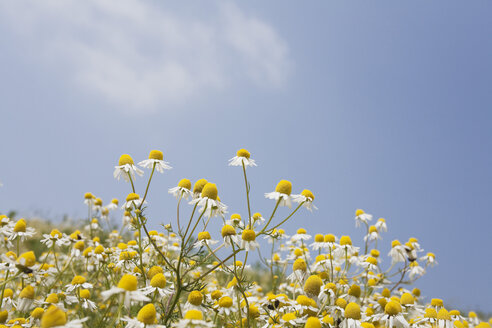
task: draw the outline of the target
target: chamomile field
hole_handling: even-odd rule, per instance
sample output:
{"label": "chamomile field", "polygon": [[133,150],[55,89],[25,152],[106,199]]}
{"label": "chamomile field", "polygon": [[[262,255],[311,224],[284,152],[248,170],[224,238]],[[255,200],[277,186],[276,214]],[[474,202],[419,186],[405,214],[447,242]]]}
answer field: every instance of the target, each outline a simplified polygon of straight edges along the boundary
{"label": "chamomile field", "polygon": [[[147,209],[152,206],[146,200],[154,185],[171,167],[160,150],[152,150],[147,159],[136,163],[130,155],[122,154],[114,169],[114,178],[125,182],[123,186],[128,192],[126,199],[105,201],[88,191],[83,198],[88,214],[86,220],[77,226],[54,228],[50,231],[42,224],[33,224],[27,219],[1,216],[2,255],[1,270],[0,327],[39,327],[43,328],[114,327],[140,328],[161,327],[247,327],[365,328],[386,327],[490,328],[490,322],[473,312],[463,313],[447,306],[446,300],[434,298],[423,302],[425,291],[414,287],[413,283],[437,264],[436,254],[425,251],[417,238],[391,241],[390,253],[381,253],[382,238],[391,223],[358,209],[354,213],[355,226],[364,232],[363,240],[352,240],[349,234],[337,236],[327,231],[311,231],[301,228],[289,236],[283,228],[287,221],[295,221],[299,211],[316,211],[316,196],[309,189],[297,190],[289,180],[282,180],[264,195],[271,203],[271,210],[263,213],[253,212],[250,197],[251,182],[246,174],[251,170],[261,170],[248,150],[241,149],[228,161],[244,179],[244,185],[236,187],[244,193],[246,213],[238,214],[220,200],[220,186],[205,179],[194,181],[184,178],[169,188],[169,197],[176,198],[176,217],[156,230],[150,230]],[[122,219],[117,230],[111,229],[109,217],[116,215]],[[135,190],[136,179],[146,181],[144,190]],[[183,207],[191,208],[191,215],[179,215]],[[289,215],[277,214],[280,207],[288,208]],[[220,228],[211,228],[210,220],[220,221]]]}

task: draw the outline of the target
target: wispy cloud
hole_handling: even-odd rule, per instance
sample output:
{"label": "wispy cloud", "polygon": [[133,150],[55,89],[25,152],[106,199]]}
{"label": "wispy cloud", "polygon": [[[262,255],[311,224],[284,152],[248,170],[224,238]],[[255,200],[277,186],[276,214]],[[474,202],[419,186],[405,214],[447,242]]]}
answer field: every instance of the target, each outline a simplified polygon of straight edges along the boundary
{"label": "wispy cloud", "polygon": [[287,44],[270,24],[228,2],[215,2],[207,13],[199,16],[169,9],[157,2],[132,0],[89,0],[85,1],[69,0],[56,0],[32,1],[17,0],[0,2],[0,19],[4,28],[15,34],[19,41],[28,43],[35,57],[54,69],[63,70],[75,85],[129,111],[152,111],[170,105],[174,106],[198,99],[205,93],[222,91],[246,81],[259,88],[280,88],[286,83],[291,67]]}

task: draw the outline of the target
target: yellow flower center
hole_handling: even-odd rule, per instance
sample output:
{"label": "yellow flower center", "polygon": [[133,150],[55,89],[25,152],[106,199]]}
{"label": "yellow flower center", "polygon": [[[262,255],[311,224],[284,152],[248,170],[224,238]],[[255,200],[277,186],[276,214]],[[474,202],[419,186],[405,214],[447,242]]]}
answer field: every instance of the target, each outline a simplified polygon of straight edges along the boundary
{"label": "yellow flower center", "polygon": [[75,276],[72,280],[71,284],[74,285],[78,285],[82,284],[86,282],[86,278],[82,276],[78,275],[76,276]]}
{"label": "yellow flower center", "polygon": [[418,297],[422,294],[421,293],[420,289],[416,288],[415,287],[412,291],[412,294],[417,297]]}
{"label": "yellow flower center", "polygon": [[392,244],[392,248],[396,247],[397,246],[401,246],[401,244],[399,240],[393,240],[391,246]]}
{"label": "yellow flower center", "polygon": [[149,154],[149,159],[162,160],[163,160],[163,152],[158,150],[151,150]]}
{"label": "yellow flower center", "polygon": [[324,237],[324,242],[331,242],[331,243],[335,242],[336,239],[334,235],[332,234],[326,234]]}
{"label": "yellow flower center", "polygon": [[192,291],[188,296],[188,302],[193,305],[197,306],[201,305],[201,304],[203,300],[203,296],[201,292],[196,290],[194,291]]}
{"label": "yellow flower center", "polygon": [[315,199],[314,194],[309,190],[305,189],[301,192],[301,196],[302,195],[307,198],[311,198],[311,202],[312,201]]}
{"label": "yellow flower center", "polygon": [[134,162],[131,156],[127,154],[124,154],[120,156],[118,164],[120,166],[128,164],[133,165],[134,163]]}
{"label": "yellow flower center", "polygon": [[359,320],[361,319],[361,314],[360,307],[357,303],[351,302],[350,304],[349,302],[345,308],[345,318]]}
{"label": "yellow flower center", "polygon": [[253,216],[253,218],[255,221],[261,218],[263,216],[259,213],[254,213]]}
{"label": "yellow flower center", "polygon": [[140,309],[137,315],[137,320],[145,324],[154,324],[156,321],[156,311],[155,307],[151,302]]}
{"label": "yellow flower center", "polygon": [[401,304],[405,305],[414,304],[415,302],[415,300],[413,296],[409,293],[403,293],[400,300]]}
{"label": "yellow flower center", "polygon": [[431,299],[431,306],[442,307],[443,305],[443,301],[442,299],[434,298],[435,299]]}
{"label": "yellow flower center", "polygon": [[81,289],[79,295],[81,298],[85,299],[89,299],[91,294],[90,295],[90,291],[87,289]]}
{"label": "yellow flower center", "polygon": [[248,229],[244,229],[242,233],[242,240],[249,242],[251,241],[255,241],[256,237],[256,235],[255,231]]}
{"label": "yellow flower center", "polygon": [[366,260],[365,262],[369,263],[373,265],[377,265],[377,259],[371,256],[369,256]]}
{"label": "yellow flower center", "polygon": [[437,311],[433,308],[427,308],[425,311],[424,318],[431,318],[436,319],[437,317]]}
{"label": "yellow flower center", "polygon": [[377,228],[373,225],[369,227],[369,233],[373,233],[377,232]]}
{"label": "yellow flower center", "polygon": [[14,232],[26,232],[26,229],[27,225],[25,220],[23,219],[21,219],[17,221],[14,227]]}
{"label": "yellow flower center", "polygon": [[335,302],[336,306],[340,307],[341,308],[345,309],[347,305],[347,301],[346,300],[342,298],[338,298]]}
{"label": "yellow flower center", "polygon": [[229,308],[231,307],[233,303],[232,298],[231,298],[227,296],[223,296],[219,301],[219,306],[223,308]]}
{"label": "yellow flower center", "polygon": [[361,289],[358,285],[354,284],[349,288],[348,294],[357,298],[359,298],[361,294]]}
{"label": "yellow flower center", "polygon": [[437,319],[440,320],[451,320],[451,317],[448,311],[444,308],[441,308],[437,314]]}
{"label": "yellow flower center", "polygon": [[41,322],[41,328],[49,328],[59,326],[64,326],[67,322],[67,320],[66,313],[59,308],[53,305],[46,310],[46,311],[42,317]]}
{"label": "yellow flower center", "polygon": [[330,325],[334,325],[334,319],[329,315],[325,315],[322,320],[324,324],[325,323]]}
{"label": "yellow flower center", "polygon": [[311,275],[306,281],[304,285],[304,290],[306,294],[316,296],[319,294],[321,287],[323,283],[321,279],[318,275]]}
{"label": "yellow flower center", "polygon": [[213,183],[207,183],[203,188],[201,194],[202,197],[206,197],[210,199],[217,200],[218,191],[216,185]]}
{"label": "yellow flower center", "polygon": [[92,193],[88,192],[84,194],[84,199],[93,199],[94,197]]}
{"label": "yellow flower center", "polygon": [[151,282],[150,283],[152,287],[163,288],[166,286],[166,279],[163,273],[157,273],[151,278]]}
{"label": "yellow flower center", "polygon": [[138,200],[140,197],[138,194],[134,193],[129,193],[126,199],[127,202],[130,201]]}
{"label": "yellow flower center", "polygon": [[31,267],[36,263],[36,259],[35,255],[33,251],[29,251],[20,255],[18,259],[18,262],[23,265],[27,267]]}
{"label": "yellow flower center", "polygon": [[31,313],[31,317],[33,317],[35,319],[39,319],[43,316],[44,312],[44,309],[39,307],[35,308]]}
{"label": "yellow flower center", "polygon": [[21,292],[19,295],[20,298],[33,299],[34,299],[35,293],[34,289],[31,285],[27,285]]}
{"label": "yellow flower center", "polygon": [[241,149],[237,151],[237,157],[244,157],[248,159],[250,158],[250,152],[248,150],[244,149]]}
{"label": "yellow flower center", "polygon": [[235,228],[230,225],[224,225],[221,230],[222,237],[233,236],[231,235],[236,235],[236,231]]}
{"label": "yellow flower center", "polygon": [[361,325],[364,328],[375,328],[374,324],[367,322],[362,322]]}
{"label": "yellow flower center", "polygon": [[191,181],[189,179],[183,178],[185,179],[181,179],[178,184],[178,187],[184,188],[190,190],[191,190]]}
{"label": "yellow flower center", "polygon": [[46,297],[45,302],[53,304],[53,303],[57,303],[59,302],[59,298],[57,294],[53,293],[51,294],[50,294]]}
{"label": "yellow flower center", "polygon": [[138,281],[136,276],[129,274],[125,274],[120,280],[117,286],[119,288],[121,288],[127,291],[133,291],[137,290]]}
{"label": "yellow flower center", "polygon": [[342,236],[340,239],[340,244],[341,246],[352,245],[352,242],[350,236]]}
{"label": "yellow flower center", "polygon": [[307,328],[320,328],[322,327],[321,322],[317,317],[309,317],[306,322],[304,327]]}
{"label": "yellow flower center", "polygon": [[294,312],[289,312],[291,313],[287,313],[282,316],[282,319],[287,322],[293,320],[295,320],[297,318]]}
{"label": "yellow flower center", "polygon": [[204,232],[199,232],[198,235],[198,240],[210,240],[211,238],[211,236],[209,232],[207,231],[202,231]]}
{"label": "yellow flower center", "polygon": [[299,258],[295,260],[293,264],[293,271],[297,271],[298,270],[302,271],[306,271],[307,267],[305,260],[301,258]]}
{"label": "yellow flower center", "polygon": [[385,307],[385,313],[391,316],[394,316],[402,312],[402,310],[401,305],[397,302],[392,300],[387,303]]}
{"label": "yellow flower center", "polygon": [[290,181],[285,180],[281,180],[277,185],[275,191],[280,193],[283,194],[290,195],[292,191],[292,185]]}
{"label": "yellow flower center", "polygon": [[185,315],[185,319],[192,320],[203,320],[203,314],[201,311],[197,310],[188,310]]}
{"label": "yellow flower center", "polygon": [[378,250],[374,249],[373,248],[370,252],[371,256],[375,257],[373,258],[378,258],[380,256],[380,252]]}
{"label": "yellow flower center", "polygon": [[355,216],[359,216],[365,213],[362,209],[357,209],[355,213]]}
{"label": "yellow flower center", "polygon": [[198,179],[200,180],[196,181],[194,186],[193,191],[195,193],[201,193],[204,187],[208,182],[206,179]]}
{"label": "yellow flower center", "polygon": [[231,218],[232,221],[240,221],[241,219],[241,215],[236,213],[234,214],[232,214],[230,218]]}

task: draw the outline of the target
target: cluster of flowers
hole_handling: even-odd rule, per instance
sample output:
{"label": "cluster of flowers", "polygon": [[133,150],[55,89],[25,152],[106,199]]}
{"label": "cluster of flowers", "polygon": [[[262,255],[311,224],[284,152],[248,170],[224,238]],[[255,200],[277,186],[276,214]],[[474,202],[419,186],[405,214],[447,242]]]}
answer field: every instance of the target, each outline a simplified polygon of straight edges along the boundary
{"label": "cluster of flowers", "polygon": [[[171,167],[165,162],[161,151],[151,151],[148,159],[137,164],[151,171],[144,193],[140,196],[135,189],[134,179],[144,174],[129,155],[122,155],[114,172],[115,178],[127,181],[131,190],[122,206],[123,222],[121,231],[104,230],[102,222],[121,206],[116,198],[107,205],[90,193],[85,194],[85,203],[88,208],[88,223],[81,230],[65,233],[55,229],[43,236],[44,252],[37,257],[32,250],[25,251],[24,241],[35,236],[36,231],[23,219],[13,220],[1,215],[2,257],[0,272],[0,327],[69,327],[126,327],[130,328],[159,327],[255,327],[360,328],[389,327],[490,328],[490,323],[480,321],[472,311],[466,317],[458,311],[445,308],[442,300],[433,298],[429,305],[424,303],[418,289],[408,290],[404,288],[423,275],[427,268],[437,263],[433,252],[425,255],[417,239],[411,237],[405,244],[394,239],[389,255],[392,263],[384,270],[378,242],[387,228],[385,220],[381,218],[371,226],[372,216],[359,209],[355,214],[356,226],[367,229],[362,249],[353,245],[350,237],[318,234],[311,236],[304,228],[289,237],[281,226],[303,207],[310,211],[315,210],[313,193],[307,189],[294,196],[290,181],[281,180],[274,191],[264,195],[275,202],[271,215],[252,213],[249,195],[250,189],[246,169],[257,165],[247,150],[241,149],[228,165],[242,167],[248,213],[243,217],[238,214],[227,215],[227,206],[221,202],[216,185],[203,179],[194,182],[184,179],[168,192],[177,198],[176,220],[164,226],[161,232],[148,229],[148,220],[145,214],[147,194],[155,171],[162,173]],[[182,200],[189,202],[191,214],[187,220],[179,217]],[[256,257],[264,264],[264,270],[252,270],[247,257],[250,261]],[[208,230],[210,219],[216,217],[221,224],[220,231]],[[278,207],[293,207],[287,216],[279,218]],[[261,238],[269,254],[262,254]]]}

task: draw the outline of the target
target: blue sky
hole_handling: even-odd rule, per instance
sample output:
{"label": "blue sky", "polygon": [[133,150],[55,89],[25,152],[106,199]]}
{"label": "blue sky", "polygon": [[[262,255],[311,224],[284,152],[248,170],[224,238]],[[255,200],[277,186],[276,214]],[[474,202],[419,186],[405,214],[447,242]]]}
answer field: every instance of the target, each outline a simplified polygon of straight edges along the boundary
{"label": "blue sky", "polygon": [[307,187],[315,193],[318,212],[303,212],[286,226],[291,233],[302,224],[309,230],[351,235],[360,241],[362,236],[354,227],[353,217],[356,207],[388,220],[389,231],[382,239],[387,243],[396,238],[418,237],[425,250],[436,252],[440,264],[417,283],[427,296],[444,298],[450,306],[492,312],[491,288],[492,262],[489,242],[492,229],[490,218],[492,150],[492,51],[491,1],[315,1],[302,4],[292,1],[162,3],[158,1],[24,1],[0,2],[0,42],[4,45],[0,54],[0,110],[2,119],[1,212],[15,209],[26,215],[33,214],[58,218],[66,213],[77,218],[86,213],[81,196],[88,190],[106,200],[125,197],[129,186],[112,178],[112,169],[121,153],[129,153],[137,160],[145,159],[150,149],[161,149],[174,169],[155,178],[149,199],[153,224],[170,221],[176,204],[166,191],[184,177],[194,180],[204,177],[218,184],[221,196],[232,212],[246,213],[241,172],[226,165],[238,148],[248,148],[260,166],[248,171],[251,178],[253,210],[268,213],[274,205],[262,195],[273,190],[279,179],[291,179],[296,193]]}

